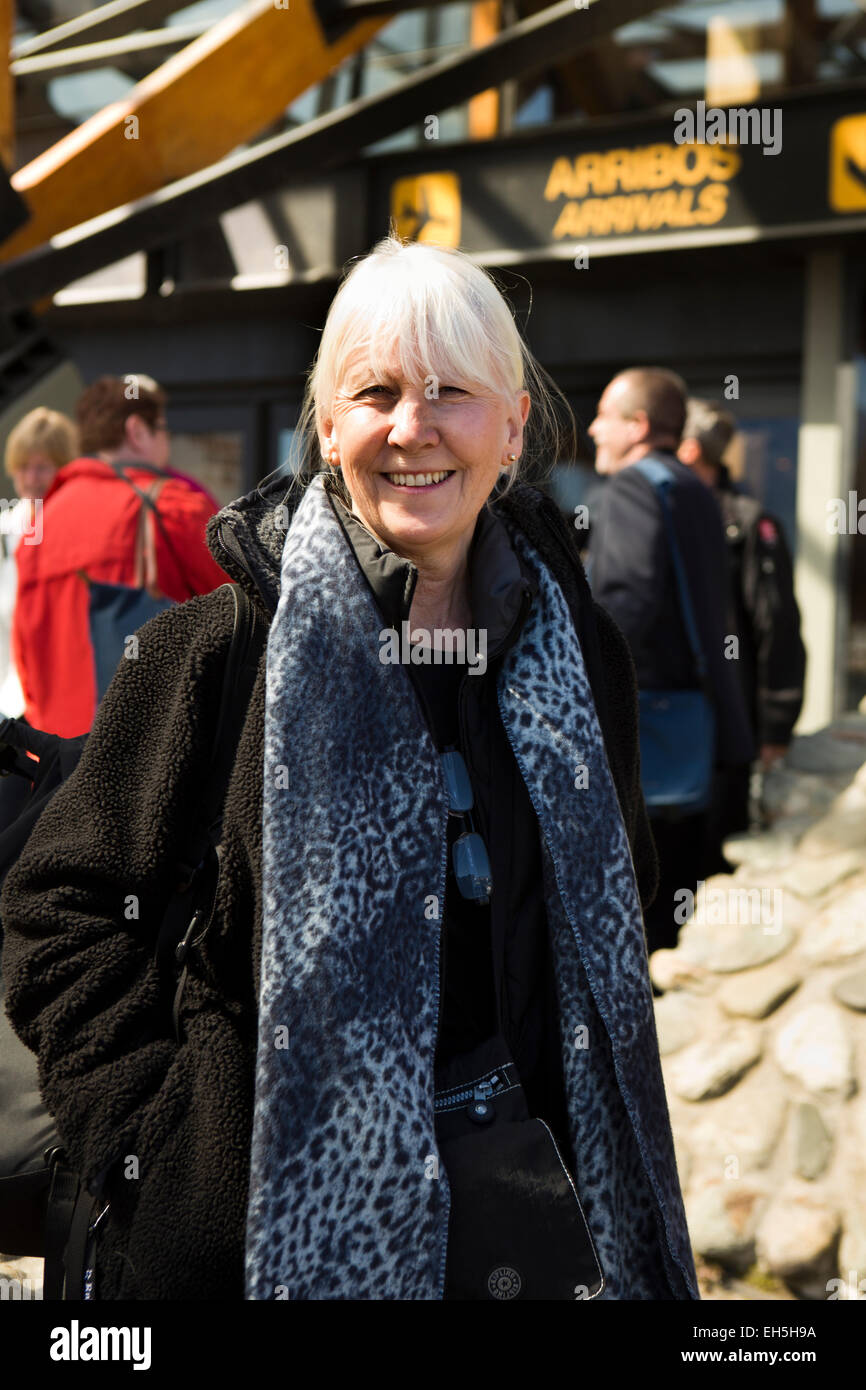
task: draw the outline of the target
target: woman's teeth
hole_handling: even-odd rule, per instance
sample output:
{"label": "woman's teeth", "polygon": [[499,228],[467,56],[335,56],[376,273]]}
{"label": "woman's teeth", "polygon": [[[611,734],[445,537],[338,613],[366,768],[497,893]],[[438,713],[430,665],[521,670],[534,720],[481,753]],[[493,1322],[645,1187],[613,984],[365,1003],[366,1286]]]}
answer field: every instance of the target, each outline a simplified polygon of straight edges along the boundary
{"label": "woman's teeth", "polygon": [[420,487],[433,485],[442,481],[450,475],[451,470],[444,470],[431,473],[420,474],[404,473],[389,473],[385,475],[392,483],[398,486]]}

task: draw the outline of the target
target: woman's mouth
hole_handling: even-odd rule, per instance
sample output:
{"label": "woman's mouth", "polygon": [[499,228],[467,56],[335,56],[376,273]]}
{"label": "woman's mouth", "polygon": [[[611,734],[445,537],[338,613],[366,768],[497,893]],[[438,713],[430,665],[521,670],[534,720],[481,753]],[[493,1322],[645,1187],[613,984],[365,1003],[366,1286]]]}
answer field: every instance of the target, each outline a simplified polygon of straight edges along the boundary
{"label": "woman's mouth", "polygon": [[415,491],[430,490],[441,485],[451,477],[455,470],[440,470],[426,473],[394,472],[381,475],[392,485],[401,489],[407,489]]}

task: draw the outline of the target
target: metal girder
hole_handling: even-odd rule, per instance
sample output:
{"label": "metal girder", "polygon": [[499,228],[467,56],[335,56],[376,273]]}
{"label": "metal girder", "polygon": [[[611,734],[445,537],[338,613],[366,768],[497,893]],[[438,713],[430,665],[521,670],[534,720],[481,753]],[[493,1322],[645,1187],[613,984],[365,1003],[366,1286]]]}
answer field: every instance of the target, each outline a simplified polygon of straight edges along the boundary
{"label": "metal girder", "polygon": [[786,0],[784,15],[780,25],[780,41],[784,62],[784,80],[786,86],[797,86],[814,80],[819,53],[819,45],[816,32],[816,11],[815,0]]}
{"label": "metal girder", "polygon": [[13,60],[55,51],[67,46],[120,37],[146,24],[153,25],[162,23],[169,15],[186,7],[188,0],[110,0],[110,2],[14,45],[10,55]]}
{"label": "metal girder", "polygon": [[[15,98],[14,81],[7,65],[0,73],[0,156],[5,169],[14,167],[15,153]],[[0,0],[0,44],[3,52],[8,52],[14,27],[14,0]]]}
{"label": "metal girder", "polygon": [[110,103],[14,172],[12,185],[27,201],[31,219],[0,247],[0,260],[9,261],[77,225],[142,198],[209,167],[271,126],[293,100],[324,79],[344,58],[363,48],[384,24],[384,20],[368,20],[346,26],[339,39],[326,38],[311,0],[287,0],[247,0],[174,54],[118,100]]}
{"label": "metal girder", "polygon": [[408,10],[429,8],[433,2],[437,4],[462,3],[462,0],[317,0],[317,9],[324,25],[350,19],[356,21],[361,18],[396,15]]}
{"label": "metal girder", "polygon": [[856,0],[861,7],[857,12],[847,15],[836,24],[826,38],[825,46],[828,50],[837,47],[844,47],[847,53],[861,71],[866,70],[866,60],[855,45],[862,40],[866,29],[866,0]]}
{"label": "metal girder", "polygon": [[430,111],[444,110],[513,77],[537,71],[594,43],[622,25],[654,11],[663,0],[591,0],[589,9],[575,9],[574,0],[564,0],[510,28],[483,48],[468,51],[432,64],[379,94],[354,101],[297,129],[224,159],[210,168],[54,237],[51,244],[23,254],[0,267],[0,309],[35,303],[75,280],[132,253],[176,240],[234,207],[260,197],[297,175],[339,165],[367,146],[423,119]]}
{"label": "metal girder", "polygon": [[48,81],[68,73],[76,73],[96,68],[113,67],[123,70],[130,66],[139,67],[144,63],[148,72],[182,47],[199,37],[209,28],[209,24],[198,24],[178,25],[152,32],[131,34],[13,59],[10,65],[12,76],[18,79]]}

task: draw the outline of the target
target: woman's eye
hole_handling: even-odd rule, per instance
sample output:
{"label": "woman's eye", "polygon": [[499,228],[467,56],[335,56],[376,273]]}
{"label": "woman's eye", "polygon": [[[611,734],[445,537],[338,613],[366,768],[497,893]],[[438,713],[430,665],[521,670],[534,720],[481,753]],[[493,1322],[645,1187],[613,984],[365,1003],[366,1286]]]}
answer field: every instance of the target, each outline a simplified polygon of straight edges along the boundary
{"label": "woman's eye", "polygon": [[[393,387],[380,383],[371,383],[356,393],[355,399],[360,399],[366,397],[374,397],[381,399],[399,394]],[[463,388],[454,385],[440,384],[433,395],[426,398],[434,399],[446,394],[453,396],[465,396],[469,393]]]}

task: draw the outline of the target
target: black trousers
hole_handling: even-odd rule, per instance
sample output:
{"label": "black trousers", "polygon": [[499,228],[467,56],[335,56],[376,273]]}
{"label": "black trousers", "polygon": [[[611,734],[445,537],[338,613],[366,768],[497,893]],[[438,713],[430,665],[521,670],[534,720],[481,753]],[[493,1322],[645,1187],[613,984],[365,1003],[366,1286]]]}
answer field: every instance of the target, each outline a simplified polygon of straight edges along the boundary
{"label": "black trousers", "polygon": [[678,817],[671,815],[651,817],[651,826],[660,863],[660,880],[656,898],[644,914],[648,952],[676,946],[680,925],[673,913],[679,908],[679,917],[683,918],[682,899],[674,897],[680,889],[688,889],[694,895],[698,880],[703,876],[709,815],[705,812]]}
{"label": "black trousers", "polygon": [[722,846],[727,837],[748,831],[750,826],[749,804],[751,764],[717,768],[714,779],[713,798],[707,817],[706,850],[701,877],[705,878],[716,873],[731,873],[734,867],[724,857]]}

